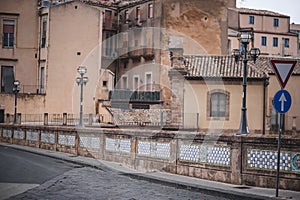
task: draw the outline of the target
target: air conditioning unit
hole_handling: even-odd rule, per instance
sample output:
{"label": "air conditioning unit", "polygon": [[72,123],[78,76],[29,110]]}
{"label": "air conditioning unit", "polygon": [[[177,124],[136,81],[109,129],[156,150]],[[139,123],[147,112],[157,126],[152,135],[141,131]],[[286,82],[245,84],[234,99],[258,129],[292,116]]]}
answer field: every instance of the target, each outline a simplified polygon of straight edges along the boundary
{"label": "air conditioning unit", "polygon": [[41,7],[50,7],[51,2],[48,0],[42,0],[42,4]]}

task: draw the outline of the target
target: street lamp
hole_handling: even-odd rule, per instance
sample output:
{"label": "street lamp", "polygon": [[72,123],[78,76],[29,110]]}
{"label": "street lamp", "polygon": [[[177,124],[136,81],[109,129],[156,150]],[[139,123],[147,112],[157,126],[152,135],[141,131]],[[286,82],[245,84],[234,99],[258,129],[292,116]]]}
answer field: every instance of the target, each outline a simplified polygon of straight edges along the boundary
{"label": "street lamp", "polygon": [[246,101],[247,81],[247,72],[248,52],[250,55],[255,64],[255,62],[261,51],[257,48],[252,48],[249,53],[248,50],[248,46],[251,41],[253,42],[253,29],[252,28],[248,29],[245,29],[241,30],[239,34],[238,33],[239,40],[242,45],[242,50],[236,49],[233,50],[233,56],[235,57],[235,61],[236,63],[241,60],[243,63],[243,88],[242,103],[240,127],[239,126],[238,134],[247,134],[249,133],[249,129],[248,127],[246,111],[247,111],[246,105]]}
{"label": "street lamp", "polygon": [[15,95],[14,115],[14,119],[13,123],[16,124],[18,123],[17,116],[17,96],[20,90],[19,86],[20,84],[21,83],[17,80],[16,79],[13,83],[13,92]]}
{"label": "street lamp", "polygon": [[87,71],[87,68],[84,66],[79,66],[77,69],[77,71],[80,75],[81,76],[76,78],[76,83],[81,86],[80,95],[80,118],[78,126],[83,126],[83,85],[87,85],[86,84],[88,81],[88,77],[84,77],[84,75]]}

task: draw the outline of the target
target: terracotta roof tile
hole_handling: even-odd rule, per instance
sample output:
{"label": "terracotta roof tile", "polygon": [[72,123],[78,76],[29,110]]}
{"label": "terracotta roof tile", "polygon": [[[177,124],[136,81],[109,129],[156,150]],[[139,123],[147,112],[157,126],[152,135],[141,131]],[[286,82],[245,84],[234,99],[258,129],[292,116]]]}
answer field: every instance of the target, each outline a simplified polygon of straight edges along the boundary
{"label": "terracotta roof tile", "polygon": [[[184,66],[187,72],[186,77],[193,78],[199,77],[214,78],[219,78],[217,77],[226,78],[243,78],[243,63],[241,62],[236,63],[233,56],[212,56],[190,55],[188,56],[184,56]],[[249,61],[247,67],[248,65],[248,78],[263,78],[265,73],[268,74],[274,74],[273,68],[272,68],[270,60],[272,59],[287,60],[296,60],[298,61],[292,74],[300,74],[300,58],[264,57],[259,57],[255,64],[253,61]]]}
{"label": "terracotta roof tile", "polygon": [[288,17],[290,16],[279,13],[267,10],[249,9],[251,8],[228,8],[231,10],[238,11],[239,13],[246,14],[263,15],[275,16],[280,17]]}
{"label": "terracotta roof tile", "polygon": [[[234,58],[231,56],[184,56],[184,59],[185,67],[187,71],[188,72],[186,76],[189,77],[212,77],[233,78],[242,78],[243,76],[243,63],[241,62],[236,63]],[[248,77],[253,78],[263,78],[263,72],[262,72],[254,67],[249,65],[248,72]]]}

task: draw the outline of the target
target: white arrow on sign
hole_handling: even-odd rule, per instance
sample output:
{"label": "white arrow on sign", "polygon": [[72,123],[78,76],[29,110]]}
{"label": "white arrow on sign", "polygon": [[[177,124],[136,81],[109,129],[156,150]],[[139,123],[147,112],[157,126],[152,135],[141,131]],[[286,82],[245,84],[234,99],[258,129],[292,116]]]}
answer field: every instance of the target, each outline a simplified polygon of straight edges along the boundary
{"label": "white arrow on sign", "polygon": [[297,62],[298,61],[290,60],[271,60],[271,63],[278,79],[281,86],[283,88],[285,87],[290,77]]}
{"label": "white arrow on sign", "polygon": [[283,92],[279,100],[281,103],[281,110],[283,113],[284,109],[284,102],[288,101],[287,100]]}

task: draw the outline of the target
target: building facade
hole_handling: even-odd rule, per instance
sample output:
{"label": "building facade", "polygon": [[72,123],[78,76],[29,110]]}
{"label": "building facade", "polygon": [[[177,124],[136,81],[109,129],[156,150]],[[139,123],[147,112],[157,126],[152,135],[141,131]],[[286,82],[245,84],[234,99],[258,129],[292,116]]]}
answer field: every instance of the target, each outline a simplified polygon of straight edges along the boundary
{"label": "building facade", "polygon": [[[170,75],[172,90],[177,92],[172,96],[172,102],[181,102],[171,110],[179,116],[175,120],[179,124],[183,124],[192,127],[189,123],[197,124],[198,129],[203,130],[213,130],[215,133],[217,128],[222,134],[224,130],[237,130],[241,119],[242,97],[242,87],[243,71],[242,62],[236,62],[233,56],[209,56],[189,55],[184,57],[182,62],[170,71]],[[252,60],[248,62],[248,71],[246,100],[247,116],[250,133],[261,133],[266,134],[278,131],[278,114],[273,106],[273,99],[276,92],[281,89],[271,64],[271,60],[278,59],[273,57],[259,57],[255,64]],[[293,59],[285,58],[286,61],[294,60],[298,61],[285,89],[290,92],[293,100],[290,111],[285,114],[284,125],[284,129],[289,131],[296,130],[296,127],[300,127],[300,113],[298,108],[300,103],[299,92],[296,88],[300,83],[299,74],[300,65],[299,64],[299,59]],[[194,117],[199,114],[197,118]]]}
{"label": "building facade", "polygon": [[298,58],[300,55],[300,24],[298,24],[292,23],[290,26],[290,31],[297,34],[298,36]]}
{"label": "building facade", "polygon": [[[169,52],[184,47],[185,52],[194,52],[220,54],[226,52],[227,24],[227,6],[234,6],[235,1],[216,0],[212,2],[189,0],[188,4],[181,1],[142,0],[138,1],[63,1],[31,0],[27,2],[21,1],[25,6],[20,8],[19,1],[1,1],[1,25],[3,36],[1,53],[2,79],[1,107],[2,113],[13,113],[13,103],[12,84],[13,80],[19,80],[21,84],[21,90],[18,96],[18,113],[78,113],[79,105],[79,89],[74,81],[78,75],[76,71],[77,67],[83,65],[87,66],[89,81],[85,88],[84,102],[86,113],[98,113],[99,101],[104,99],[103,91],[108,94],[114,84],[117,89],[124,90],[135,93],[135,103],[142,104],[142,107],[150,108],[153,104],[161,108],[170,108],[170,99],[171,93],[168,78],[168,71],[170,67]],[[203,26],[202,30],[198,30],[198,26]],[[31,16],[31,20],[27,20],[27,16]],[[195,21],[200,24],[194,26]],[[104,73],[107,69],[109,73]]]}
{"label": "building facade", "polygon": [[279,56],[298,56],[298,35],[290,31],[290,17],[282,14],[264,10],[258,10],[242,8],[228,8],[228,24],[229,30],[228,49],[228,53],[230,53],[232,49],[240,49],[239,43],[237,38],[237,34],[240,29],[247,28],[253,28],[254,32],[254,41],[253,45],[261,50],[261,55],[266,56],[274,57]]}

